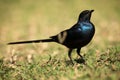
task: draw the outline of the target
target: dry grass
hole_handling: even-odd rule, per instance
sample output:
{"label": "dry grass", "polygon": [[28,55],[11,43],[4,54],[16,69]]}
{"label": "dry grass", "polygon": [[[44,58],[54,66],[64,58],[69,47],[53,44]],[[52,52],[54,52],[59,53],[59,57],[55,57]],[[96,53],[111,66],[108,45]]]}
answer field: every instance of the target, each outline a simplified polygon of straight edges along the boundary
{"label": "dry grass", "polygon": [[[120,32],[120,14],[119,1],[105,0],[107,1],[101,0],[103,1],[94,1],[94,2],[90,0],[86,1],[78,0],[74,1],[60,0],[52,0],[48,1],[40,0],[33,1],[33,0],[26,1],[22,0],[1,0],[0,3],[1,7],[0,8],[0,65],[1,63],[0,70],[0,74],[1,78],[0,79],[4,79],[6,80],[11,79],[16,80],[20,79],[27,80],[25,79],[36,80],[40,80],[38,79],[44,80],[48,79],[50,80],[57,79],[67,80],[72,79],[81,80],[79,79],[104,80],[109,80],[107,79],[115,80],[120,79],[119,75],[117,74],[120,74],[120,62],[119,64],[120,58],[120,36],[119,38]],[[56,34],[61,31],[69,28],[74,24],[76,23],[79,13],[85,9],[94,9],[95,11],[92,16],[92,21],[95,25],[96,29],[96,32],[94,37],[91,43],[86,47],[82,49],[82,54],[85,58],[87,63],[87,66],[82,64],[78,64],[74,61],[76,64],[72,67],[69,63],[67,55],[67,49],[60,45],[55,43],[46,43],[22,45],[7,46],[6,43],[10,41],[26,40],[47,38],[52,35]],[[75,55],[77,54],[72,54],[73,58],[79,58]]]}

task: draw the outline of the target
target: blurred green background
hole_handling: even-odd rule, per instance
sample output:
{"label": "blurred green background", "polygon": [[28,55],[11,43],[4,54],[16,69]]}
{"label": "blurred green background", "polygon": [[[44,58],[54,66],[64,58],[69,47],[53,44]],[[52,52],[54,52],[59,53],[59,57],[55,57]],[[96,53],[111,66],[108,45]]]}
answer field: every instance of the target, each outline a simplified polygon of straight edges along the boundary
{"label": "blurred green background", "polygon": [[93,9],[95,10],[92,16],[92,17],[91,21],[94,23],[96,30],[95,36],[94,37],[92,41],[92,47],[98,47],[98,49],[103,49],[106,47],[110,46],[114,46],[120,44],[120,9],[119,5],[120,1],[106,0],[96,1],[86,0],[88,1],[78,0],[48,0],[50,1],[44,0],[0,0],[0,54],[6,54],[7,48],[6,43],[11,41],[26,40],[37,39],[48,38],[48,37],[58,33],[63,30],[70,28],[73,24],[75,24],[78,18],[80,12],[87,9]]}
{"label": "blurred green background", "polygon": [[[118,73],[120,73],[120,69],[119,62],[120,40],[120,0],[93,0],[59,0],[0,0],[0,58],[4,57],[4,60],[7,62],[6,60],[14,56],[15,53],[15,60],[18,58],[20,62],[25,61],[24,56],[34,54],[35,59],[34,57],[35,63],[34,61],[32,65],[21,64],[27,66],[18,67],[18,69],[11,71],[8,65],[6,68],[2,67],[0,68],[0,75],[4,75],[5,74],[1,74],[4,69],[5,69],[6,76],[4,76],[5,79],[7,75],[8,76],[12,76],[9,78],[14,78],[15,74],[19,76],[15,79],[17,80],[20,75],[18,71],[17,70],[21,71],[22,69],[27,72],[25,74],[21,72],[21,76],[26,78],[27,79],[29,78],[25,76],[33,77],[31,75],[37,74],[36,75],[39,79],[39,74],[42,74],[42,77],[40,76],[43,80],[47,78],[52,75],[53,78],[54,77],[54,73],[58,74],[62,74],[61,75],[60,77],[59,75],[56,76],[60,79],[62,78],[61,76],[69,76],[67,77],[69,78],[64,80],[74,79],[74,76],[72,72],[73,72],[77,73],[77,77],[79,72],[82,77],[83,75],[82,79],[87,76],[87,80],[91,79],[92,80],[96,79],[96,77],[101,79],[102,80],[106,79],[107,80],[111,78],[111,80],[114,79],[114,80],[119,79],[114,77],[119,77]],[[92,15],[91,20],[94,24],[96,29],[96,32],[93,39],[89,45],[82,49],[82,55],[84,54],[85,59],[90,59],[86,61],[88,65],[94,69],[88,68],[84,66],[80,65],[79,64],[77,68],[66,67],[64,63],[66,59],[67,60],[68,60],[67,53],[67,48],[58,44],[54,43],[44,43],[23,45],[19,45],[9,46],[5,44],[12,41],[32,40],[35,39],[43,39],[56,34],[63,30],[67,29],[74,25],[77,22],[80,12],[87,9],[93,9],[95,10],[93,14]],[[49,55],[53,56],[57,54],[58,56],[52,59],[51,64],[54,63],[54,60],[58,61],[61,60],[60,63],[52,65],[46,65],[46,67],[42,68],[42,66],[38,65],[33,65],[36,63],[40,61],[40,63],[44,63],[44,59],[48,61],[48,55]],[[109,58],[109,57],[114,59],[115,58],[116,63],[109,63],[109,61],[105,63],[103,62],[101,61],[103,60]],[[48,73],[46,78],[46,72],[48,72],[47,69],[51,70],[49,75]],[[110,52],[109,48],[113,48],[111,47],[117,47]],[[91,75],[91,70],[93,71],[92,74],[97,74],[95,75]],[[116,68],[116,72],[111,70]],[[29,66],[33,66],[32,68],[28,69]],[[105,76],[107,71],[108,73],[107,77]],[[100,59],[100,63],[95,60],[99,60]],[[110,65],[108,69],[106,65]],[[32,69],[36,69],[33,73]],[[102,64],[102,66],[99,66],[99,63]],[[3,59],[1,59],[0,63],[1,65],[2,60]],[[94,62],[96,62],[96,65],[94,65]],[[101,60],[101,56],[102,57],[104,58]],[[8,73],[6,72],[7,70],[8,68]],[[103,69],[101,72],[101,68]],[[37,70],[38,68],[40,72]],[[43,72],[40,71],[43,70]],[[110,54],[111,56],[108,55]],[[16,55],[18,56],[17,58]],[[56,67],[58,68],[53,68]],[[50,79],[53,80],[52,78]]]}

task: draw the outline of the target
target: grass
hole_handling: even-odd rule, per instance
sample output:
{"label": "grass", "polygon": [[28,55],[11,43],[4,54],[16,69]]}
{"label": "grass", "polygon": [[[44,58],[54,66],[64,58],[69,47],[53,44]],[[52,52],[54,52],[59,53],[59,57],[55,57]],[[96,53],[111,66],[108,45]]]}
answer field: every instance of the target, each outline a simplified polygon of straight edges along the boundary
{"label": "grass", "polygon": [[[64,0],[50,0],[52,1],[38,0],[35,1],[31,0],[27,1],[21,0],[1,0],[0,3],[1,7],[0,8],[0,80],[10,80],[8,79],[15,80],[120,80],[119,73],[120,75],[120,36],[119,38],[120,30],[120,14],[119,1],[108,0],[94,1],[94,2],[90,0],[86,1],[78,0],[75,1],[71,0],[72,1]],[[91,21],[95,24],[96,30],[95,36],[90,44],[82,49],[81,54],[85,58],[86,64],[87,65],[76,62],[80,59],[79,58],[76,53],[76,51],[73,51],[72,56],[73,59],[75,64],[76,65],[72,66],[67,55],[67,50],[65,47],[55,43],[44,43],[34,44],[7,46],[6,43],[12,41],[24,40],[37,39],[41,39],[46,38],[52,35],[56,34],[61,31],[69,28],[75,23],[80,12],[85,9],[94,9],[95,11],[92,16],[92,20]],[[100,4],[102,1],[102,5]]]}
{"label": "grass", "polygon": [[[6,80],[10,79],[17,80],[54,80],[62,80],[60,79],[67,80],[104,80],[119,80],[120,78],[119,76],[120,72],[120,46],[115,46],[117,47],[107,48],[105,52],[101,52],[97,51],[94,49],[90,49],[88,53],[83,55],[86,61],[86,65],[77,63],[74,58],[74,62],[75,64],[73,67],[70,63],[67,58],[62,55],[56,54],[54,55],[50,54],[50,56],[46,55],[42,56],[42,57],[34,55],[34,56],[24,58],[24,60],[23,61],[19,60],[20,58],[20,54],[15,60],[17,53],[12,56],[10,62],[7,62],[7,60],[1,59],[0,62],[0,72],[1,80]],[[77,56],[76,58],[78,59]]]}

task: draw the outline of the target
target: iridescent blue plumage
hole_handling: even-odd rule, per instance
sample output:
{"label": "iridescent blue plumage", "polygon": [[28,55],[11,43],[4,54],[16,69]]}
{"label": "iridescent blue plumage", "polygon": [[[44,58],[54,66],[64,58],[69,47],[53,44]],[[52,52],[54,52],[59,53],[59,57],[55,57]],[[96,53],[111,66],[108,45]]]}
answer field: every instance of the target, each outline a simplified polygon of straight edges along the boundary
{"label": "iridescent blue plumage", "polygon": [[65,46],[69,48],[68,55],[72,63],[73,63],[71,56],[71,53],[73,49],[77,49],[77,53],[83,60],[83,58],[80,54],[80,52],[81,48],[88,44],[91,40],[94,35],[95,31],[94,25],[92,24],[90,20],[91,16],[91,15],[94,10],[84,10],[84,11],[80,13],[77,23],[74,25],[69,29],[65,30],[54,36],[52,36],[48,39],[36,40],[27,41],[15,42],[11,42],[7,44],[16,44],[31,43],[46,42],[56,42]]}
{"label": "iridescent blue plumage", "polygon": [[95,31],[94,26],[92,23],[84,22],[80,22],[79,24],[75,24],[71,29],[66,30],[67,34],[67,36],[65,40],[62,44],[68,47],[68,48],[72,48],[72,49],[76,48],[80,48],[88,44],[91,40],[93,36]]}

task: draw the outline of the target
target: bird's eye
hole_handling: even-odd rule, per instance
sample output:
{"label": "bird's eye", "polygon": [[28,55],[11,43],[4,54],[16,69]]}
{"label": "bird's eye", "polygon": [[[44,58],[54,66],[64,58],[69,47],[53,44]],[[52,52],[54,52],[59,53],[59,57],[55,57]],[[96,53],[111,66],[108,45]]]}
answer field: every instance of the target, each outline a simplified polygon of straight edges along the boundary
{"label": "bird's eye", "polygon": [[90,13],[89,12],[88,9],[85,13],[86,14]]}

